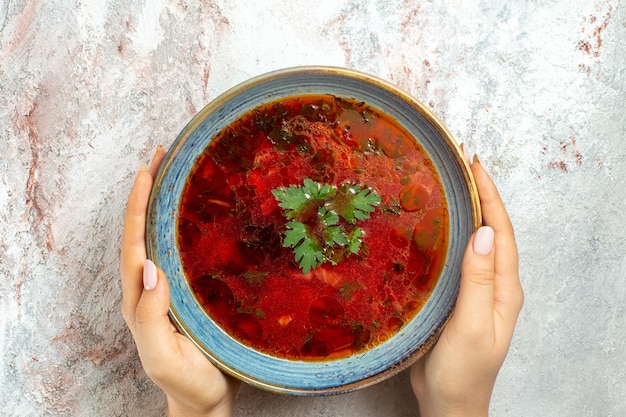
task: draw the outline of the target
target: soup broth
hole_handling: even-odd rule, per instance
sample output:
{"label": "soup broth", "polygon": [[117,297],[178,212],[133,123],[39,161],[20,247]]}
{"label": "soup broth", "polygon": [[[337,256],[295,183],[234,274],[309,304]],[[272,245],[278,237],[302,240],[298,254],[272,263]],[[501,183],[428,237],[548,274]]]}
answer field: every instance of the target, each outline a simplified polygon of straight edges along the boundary
{"label": "soup broth", "polygon": [[[178,244],[186,277],[198,301],[217,324],[239,341],[272,356],[301,360],[316,360],[341,358],[373,347],[392,336],[418,313],[430,294],[442,270],[448,243],[448,211],[442,185],[430,159],[414,138],[394,120],[363,103],[327,95],[311,95],[283,99],[262,106],[241,117],[217,135],[198,159],[186,183],[180,206],[178,222]],[[379,195],[380,201],[366,219],[354,222],[363,231],[358,254],[343,250],[341,256],[305,271],[296,261],[293,247],[285,246],[285,235],[289,221],[272,191],[291,186],[301,186],[306,179],[338,189],[350,184]]]}

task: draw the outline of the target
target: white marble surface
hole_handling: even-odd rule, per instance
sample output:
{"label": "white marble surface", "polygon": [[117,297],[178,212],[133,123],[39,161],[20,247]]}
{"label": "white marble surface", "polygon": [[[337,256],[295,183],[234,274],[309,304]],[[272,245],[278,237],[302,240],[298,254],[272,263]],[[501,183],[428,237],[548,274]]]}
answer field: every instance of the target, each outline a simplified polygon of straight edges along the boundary
{"label": "white marble surface", "polygon": [[[458,140],[480,155],[500,187],[517,230],[526,300],[510,353],[498,380],[492,403],[493,416],[626,416],[626,145],[626,3],[620,0],[454,0],[437,2],[409,0],[233,1],[1,0],[0,11],[0,416],[162,416],[163,398],[143,372],[119,311],[121,294],[118,273],[119,240],[125,201],[135,170],[158,142],[169,146],[191,116],[222,91],[254,75],[283,67],[306,64],[328,64],[366,71],[392,81],[429,105],[445,122]],[[405,373],[378,386],[347,395],[324,398],[282,397],[244,387],[238,399],[237,416],[416,416],[416,406]]]}

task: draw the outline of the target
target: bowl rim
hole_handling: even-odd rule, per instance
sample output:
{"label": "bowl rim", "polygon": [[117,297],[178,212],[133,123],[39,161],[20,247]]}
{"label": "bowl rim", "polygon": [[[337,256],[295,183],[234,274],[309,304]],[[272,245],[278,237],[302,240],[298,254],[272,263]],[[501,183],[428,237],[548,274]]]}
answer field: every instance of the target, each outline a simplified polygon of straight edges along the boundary
{"label": "bowl rim", "polygon": [[[454,157],[464,168],[460,170],[463,176],[463,182],[468,192],[473,231],[482,225],[482,214],[477,189],[469,163],[462,148],[442,121],[422,102],[388,81],[367,73],[348,68],[329,66],[296,66],[276,70],[254,76],[229,88],[212,100],[193,116],[177,136],[156,174],[149,200],[146,221],[146,242],[147,256],[158,264],[151,243],[150,231],[154,202],[158,197],[157,192],[172,159],[169,155],[175,155],[185,141],[198,126],[202,124],[207,117],[222,107],[241,92],[252,88],[256,85],[294,75],[311,74],[326,74],[356,79],[380,88],[404,101],[417,110],[447,143]],[[452,310],[448,311],[440,326],[420,345],[421,349],[412,352],[408,357],[383,371],[354,382],[321,389],[301,389],[271,384],[253,378],[239,370],[225,364],[219,358],[212,354],[184,324],[174,306],[170,303],[169,314],[170,318],[180,332],[196,345],[217,368],[249,384],[271,392],[301,395],[324,395],[344,393],[367,387],[378,383],[395,375],[408,367],[417,360],[434,345],[451,316]]]}

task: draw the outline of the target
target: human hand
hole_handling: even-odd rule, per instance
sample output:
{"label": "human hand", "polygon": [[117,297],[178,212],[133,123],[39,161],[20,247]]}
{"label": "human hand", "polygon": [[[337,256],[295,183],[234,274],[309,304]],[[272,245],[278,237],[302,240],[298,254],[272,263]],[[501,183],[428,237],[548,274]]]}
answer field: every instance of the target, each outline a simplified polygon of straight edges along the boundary
{"label": "human hand", "polygon": [[454,311],[435,346],[411,368],[411,383],[419,404],[421,417],[488,416],[490,399],[497,375],[509,348],[517,318],[522,306],[524,297],[518,274],[518,255],[513,228],[496,187],[478,159],[474,157],[471,167],[478,189],[484,224],[470,239],[464,255],[459,295]]}
{"label": "human hand", "polygon": [[135,341],[143,367],[153,382],[166,393],[168,405],[168,416],[202,417],[232,416],[236,394],[240,383],[233,378],[224,374],[215,367],[188,338],[179,333],[170,322],[168,315],[170,296],[167,280],[163,272],[147,259],[145,236],[146,212],[154,177],[165,155],[164,147],[158,146],[150,166],[142,165],[138,172],[128,200],[121,246],[120,268],[123,291],[122,313]]}

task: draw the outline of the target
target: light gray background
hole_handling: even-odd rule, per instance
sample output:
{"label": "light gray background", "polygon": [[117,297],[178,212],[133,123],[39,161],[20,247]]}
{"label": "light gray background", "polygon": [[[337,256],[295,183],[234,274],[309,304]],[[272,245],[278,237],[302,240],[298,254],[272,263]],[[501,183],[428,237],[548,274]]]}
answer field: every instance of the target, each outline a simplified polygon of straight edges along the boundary
{"label": "light gray background", "polygon": [[[434,109],[458,140],[480,155],[498,184],[516,227],[526,301],[508,358],[497,382],[492,404],[493,416],[626,416],[626,257],[626,124],[626,4],[619,0],[596,0],[316,1],[183,1],[63,0],[38,1],[2,0],[0,10],[0,416],[142,416],[163,414],[164,398],[143,373],[131,338],[119,313],[121,292],[118,275],[119,240],[125,201],[135,172],[158,142],[168,146],[193,115],[218,94],[249,77],[283,67],[306,64],[327,64],[363,70],[391,81]],[[348,395],[323,398],[282,397],[244,387],[238,399],[237,416],[417,416],[417,407],[405,373],[380,385]]]}

